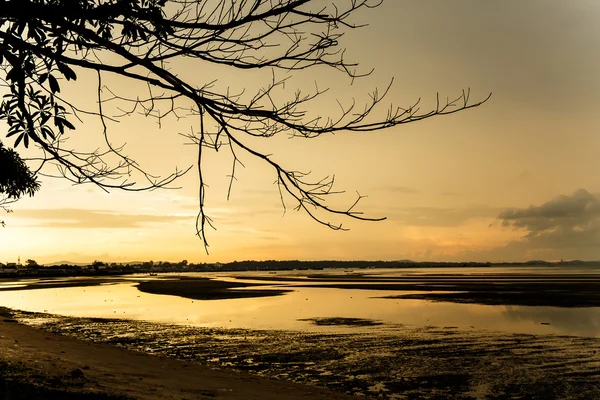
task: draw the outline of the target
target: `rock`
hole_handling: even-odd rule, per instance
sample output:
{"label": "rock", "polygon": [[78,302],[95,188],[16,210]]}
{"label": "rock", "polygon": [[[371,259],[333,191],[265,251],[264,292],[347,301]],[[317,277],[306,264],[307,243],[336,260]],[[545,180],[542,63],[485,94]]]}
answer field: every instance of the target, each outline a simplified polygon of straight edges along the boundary
{"label": "rock", "polygon": [[75,379],[85,379],[85,375],[83,371],[81,369],[77,368],[76,368],[71,371],[68,374],[69,377]]}

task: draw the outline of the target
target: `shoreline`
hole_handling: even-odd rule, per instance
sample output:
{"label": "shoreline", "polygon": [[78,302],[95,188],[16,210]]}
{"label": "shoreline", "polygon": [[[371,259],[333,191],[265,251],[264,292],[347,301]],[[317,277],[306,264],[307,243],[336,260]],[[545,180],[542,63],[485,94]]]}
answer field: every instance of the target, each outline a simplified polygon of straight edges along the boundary
{"label": "shoreline", "polygon": [[[25,325],[0,321],[0,331],[15,327],[39,338],[27,354],[25,342],[0,341],[0,350],[16,349],[21,358],[29,354],[28,365],[39,369],[50,362],[50,374],[43,375],[50,381],[83,385],[89,393],[99,389],[120,388],[115,394],[127,395],[140,399],[291,399],[352,399],[351,394],[365,398],[396,399],[401,398],[446,400],[524,398],[543,398],[547,400],[575,400],[599,398],[600,358],[600,339],[568,336],[519,334],[480,331],[462,332],[451,326],[416,329],[401,327],[393,331],[380,330],[377,325],[361,328],[362,321],[321,321],[325,323],[358,324],[358,329],[371,329],[354,333],[334,334],[206,328],[114,319],[63,317],[55,315],[14,311],[14,318]],[[61,344],[50,358],[48,353],[57,341]],[[72,356],[73,349],[81,349],[79,358]],[[76,380],[81,372],[85,380]],[[94,359],[99,353],[101,361]]]}
{"label": "shoreline", "polygon": [[[342,313],[322,317],[309,315],[300,321],[324,328],[309,331],[205,327],[115,318],[74,317],[14,310],[0,318],[0,395],[0,400],[18,400],[30,398],[64,399],[58,395],[84,393],[86,400],[159,399],[301,399],[350,399],[351,395],[386,399],[411,398],[429,398],[437,400],[487,400],[507,398],[543,398],[549,400],[577,400],[600,397],[600,389],[595,382],[600,378],[600,338],[579,335],[516,333],[492,331],[485,328],[461,329],[454,315],[440,324],[407,325],[401,320],[397,323],[383,323],[374,317],[352,318]],[[1,290],[24,290],[130,282],[143,292],[209,300],[245,297],[276,296],[294,288],[379,289],[378,297],[395,294],[388,290],[416,289],[429,300],[456,303],[466,300],[481,304],[542,303],[548,305],[559,299],[573,307],[588,307],[600,300],[600,276],[580,274],[541,276],[528,274],[460,275],[431,274],[400,277],[310,273],[305,275],[229,276],[225,280],[194,277],[162,276],[139,280],[114,278],[32,281],[6,285]],[[49,391],[50,396],[14,397],[22,389]],[[343,326],[341,330],[329,330],[333,326]],[[379,303],[403,300],[393,298]]]}
{"label": "shoreline", "polygon": [[145,400],[182,399],[215,399],[246,400],[307,399],[346,400],[354,397],[311,386],[270,379],[232,370],[212,368],[198,364],[165,357],[155,356],[100,343],[92,343],[25,325],[5,316],[0,316],[0,368],[11,371],[0,379],[0,398],[4,400],[22,399],[14,387],[24,388],[38,394],[43,393],[50,399],[68,398],[70,394],[73,398],[106,399],[127,398]]}

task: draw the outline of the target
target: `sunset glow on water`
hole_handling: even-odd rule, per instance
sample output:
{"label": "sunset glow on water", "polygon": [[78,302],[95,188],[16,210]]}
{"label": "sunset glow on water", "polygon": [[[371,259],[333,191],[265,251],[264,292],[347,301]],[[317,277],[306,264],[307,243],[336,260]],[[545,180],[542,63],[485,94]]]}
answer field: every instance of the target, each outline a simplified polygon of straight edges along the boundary
{"label": "sunset glow on water", "polygon": [[[378,321],[381,325],[364,328],[370,331],[393,329],[403,326],[414,328],[435,327],[465,330],[481,330],[514,333],[551,334],[600,337],[600,307],[579,307],[575,308],[536,306],[461,304],[420,300],[385,298],[400,294],[423,293],[416,291],[406,291],[327,288],[312,287],[294,282],[286,283],[285,288],[293,291],[279,296],[214,300],[197,300],[181,297],[143,293],[136,288],[137,282],[155,279],[176,279],[180,275],[166,274],[159,277],[129,276],[125,282],[120,280],[95,286],[90,286],[6,291],[2,292],[2,305],[22,310],[81,317],[120,318],[206,327],[340,332],[349,328],[341,326],[316,326],[309,321],[316,318],[357,318]],[[368,271],[369,279],[399,276],[425,276],[439,273],[456,275],[456,280],[471,273],[488,275],[491,281],[498,272],[516,277],[520,274],[539,271],[525,268],[509,270],[472,268],[468,269],[429,269]],[[220,280],[240,282],[233,275],[240,277],[242,282],[261,283],[260,289],[281,289],[282,282],[267,281],[275,276],[302,277],[306,272],[283,272],[273,275],[258,272],[190,274],[186,276],[208,277]],[[315,271],[326,276],[339,274],[339,270]],[[586,269],[587,274],[599,274],[597,269]],[[552,276],[552,272],[542,271],[539,277]],[[363,271],[345,271],[348,277]],[[575,277],[582,271],[568,270]],[[0,284],[0,289],[14,284]],[[268,280],[252,280],[253,276]],[[554,273],[565,273],[563,269]]]}

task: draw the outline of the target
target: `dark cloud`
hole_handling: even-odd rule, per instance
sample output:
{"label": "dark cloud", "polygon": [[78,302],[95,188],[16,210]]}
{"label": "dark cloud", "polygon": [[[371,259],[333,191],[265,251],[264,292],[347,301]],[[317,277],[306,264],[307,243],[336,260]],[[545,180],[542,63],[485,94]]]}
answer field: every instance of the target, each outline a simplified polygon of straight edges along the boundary
{"label": "dark cloud", "polygon": [[14,217],[34,220],[33,226],[40,227],[63,228],[137,228],[149,223],[170,223],[182,220],[188,220],[194,218],[186,215],[164,215],[130,214],[117,213],[100,210],[91,210],[68,208],[60,209],[30,209],[15,211]]}
{"label": "dark cloud", "polygon": [[564,257],[585,258],[600,256],[599,246],[600,242],[600,197],[583,189],[579,189],[570,196],[562,195],[538,206],[532,205],[527,208],[514,208],[503,211],[498,216],[504,227],[512,227],[518,229],[524,229],[527,233],[517,242],[511,245],[532,250],[545,250],[555,254],[560,258]]}
{"label": "dark cloud", "polygon": [[520,209],[515,208],[506,210],[497,215],[505,227],[512,226],[516,228],[523,228],[529,231],[527,237],[531,238],[556,232],[561,232],[565,234],[579,234],[596,229],[600,218],[600,198],[583,189],[579,189],[570,196],[559,196],[539,206],[532,206]]}

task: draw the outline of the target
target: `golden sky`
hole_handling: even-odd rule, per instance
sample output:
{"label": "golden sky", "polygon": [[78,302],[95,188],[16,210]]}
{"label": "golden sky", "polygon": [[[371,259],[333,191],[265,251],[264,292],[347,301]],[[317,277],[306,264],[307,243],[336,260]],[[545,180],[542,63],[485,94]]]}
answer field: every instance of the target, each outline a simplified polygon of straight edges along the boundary
{"label": "golden sky", "polygon": [[[239,170],[230,201],[226,201],[230,158],[225,154],[211,155],[204,167],[208,177],[207,210],[218,230],[208,231],[209,257],[194,232],[198,183],[193,171],[180,181],[181,189],[139,193],[105,192],[91,186],[73,186],[61,180],[44,178],[41,192],[16,204],[13,213],[1,215],[7,226],[0,230],[0,262],[31,258],[43,263],[65,260],[72,262],[154,260],[209,262],[251,259],[395,259],[467,261],[509,261],[535,259],[600,259],[600,113],[600,23],[600,2],[595,0],[411,1],[387,0],[381,7],[357,15],[357,19],[371,25],[346,35],[347,58],[358,61],[364,70],[375,68],[374,74],[352,84],[347,77],[318,69],[296,74],[288,87],[313,89],[315,81],[332,89],[311,111],[334,115],[338,110],[335,99],[366,101],[369,89],[385,87],[392,77],[396,80],[380,115],[389,103],[405,107],[421,96],[424,109],[433,105],[437,91],[443,96],[455,96],[469,86],[475,100],[494,92],[489,103],[469,111],[377,132],[340,134],[309,140],[278,138],[258,143],[286,165],[320,176],[335,174],[338,188],[367,195],[360,207],[369,216],[385,216],[389,219],[378,223],[339,220],[351,231],[333,232],[290,208],[283,214],[273,172],[245,156],[245,168]],[[127,144],[127,152],[152,172],[170,173],[174,166],[187,167],[195,162],[196,153],[177,132],[188,132],[193,120],[166,121],[159,130],[155,120],[131,117],[109,126],[114,141]],[[269,75],[218,69],[198,64],[183,64],[176,70],[201,84],[218,78],[220,87],[242,88]],[[93,105],[93,81],[80,72],[79,80],[71,90],[82,102]],[[98,124],[89,122],[72,133],[73,143],[88,143],[89,137],[100,133]],[[107,80],[116,90],[135,92],[126,82]],[[353,201],[351,196],[342,196],[336,204]]]}

